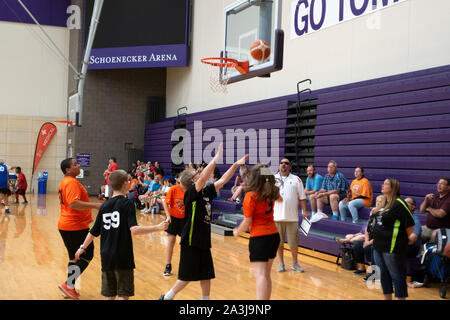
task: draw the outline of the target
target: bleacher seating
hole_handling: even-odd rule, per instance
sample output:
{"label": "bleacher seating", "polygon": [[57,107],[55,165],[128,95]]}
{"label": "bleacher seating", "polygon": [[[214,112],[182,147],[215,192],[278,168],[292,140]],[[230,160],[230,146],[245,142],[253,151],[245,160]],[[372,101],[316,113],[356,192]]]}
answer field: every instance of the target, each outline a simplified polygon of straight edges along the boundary
{"label": "bleacher seating", "polygon": [[[340,170],[350,183],[353,179],[354,167],[359,166],[365,167],[365,174],[371,183],[374,191],[374,198],[380,194],[382,181],[389,176],[400,180],[402,197],[410,196],[415,199],[418,208],[426,194],[436,192],[436,182],[439,177],[448,175],[450,165],[450,66],[446,66],[313,91],[317,103],[317,117],[314,131],[314,163],[318,173],[324,175],[329,160],[335,160]],[[279,129],[280,158],[286,150],[287,111],[293,100],[297,102],[297,94],[191,114],[186,115],[186,127],[194,139],[194,121],[201,120],[203,133],[209,129],[217,129],[225,135],[227,129]],[[360,220],[358,224],[327,219],[314,224],[308,237],[300,236],[300,246],[331,254],[337,254],[339,246],[332,238],[359,231],[371,211],[364,207],[360,212]],[[170,137],[173,130],[175,117],[156,123],[149,124],[146,133],[145,160],[158,160],[165,171],[170,170],[172,145]],[[233,217],[235,223],[240,223],[241,206],[224,200],[232,196],[230,191],[234,178],[221,191],[221,199],[213,202],[213,218],[218,218],[224,213]],[[234,156],[239,155],[243,148],[248,152],[251,143],[247,140],[239,149],[235,143]],[[196,150],[207,147],[212,141],[204,141],[191,149],[192,158]],[[230,164],[218,164],[219,171],[223,174]],[[424,222],[426,216],[420,213],[419,218]],[[263,143],[270,140],[269,136]]]}

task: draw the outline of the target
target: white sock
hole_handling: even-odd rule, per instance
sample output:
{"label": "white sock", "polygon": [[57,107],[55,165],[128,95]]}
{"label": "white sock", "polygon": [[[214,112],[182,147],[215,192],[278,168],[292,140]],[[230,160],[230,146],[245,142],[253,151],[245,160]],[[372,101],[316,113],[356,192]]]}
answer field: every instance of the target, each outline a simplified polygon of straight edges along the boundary
{"label": "white sock", "polygon": [[210,297],[208,296],[202,296],[201,300],[210,300]]}
{"label": "white sock", "polygon": [[164,296],[164,300],[172,300],[175,296],[175,294],[171,288]]}
{"label": "white sock", "polygon": [[334,212],[333,213],[334,216],[338,216],[338,213]]}
{"label": "white sock", "polygon": [[316,212],[314,211],[312,211],[312,216],[316,214]]}

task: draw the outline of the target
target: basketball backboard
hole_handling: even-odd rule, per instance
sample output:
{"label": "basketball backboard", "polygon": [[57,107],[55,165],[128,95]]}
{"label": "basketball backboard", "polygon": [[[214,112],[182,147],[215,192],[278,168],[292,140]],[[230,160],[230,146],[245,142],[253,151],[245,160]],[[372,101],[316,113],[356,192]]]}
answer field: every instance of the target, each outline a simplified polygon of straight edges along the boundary
{"label": "basketball backboard", "polygon": [[[282,69],[283,59],[283,51],[284,33],[281,29],[281,0],[239,0],[224,9],[225,24],[224,37],[224,47],[221,55],[222,57],[235,59],[241,61],[249,61],[249,72],[243,75],[233,68],[225,68],[221,69],[221,76],[229,76],[228,84],[258,76],[270,76],[271,72],[277,71]],[[268,58],[262,61],[258,61],[252,58],[250,51],[251,45],[258,40],[265,40],[270,46],[271,51]]]}
{"label": "basketball backboard", "polygon": [[68,98],[68,111],[67,109],[68,115],[68,121],[71,121],[73,126],[77,126],[78,124],[78,113],[77,113],[79,102],[80,97],[78,93],[75,93]]}

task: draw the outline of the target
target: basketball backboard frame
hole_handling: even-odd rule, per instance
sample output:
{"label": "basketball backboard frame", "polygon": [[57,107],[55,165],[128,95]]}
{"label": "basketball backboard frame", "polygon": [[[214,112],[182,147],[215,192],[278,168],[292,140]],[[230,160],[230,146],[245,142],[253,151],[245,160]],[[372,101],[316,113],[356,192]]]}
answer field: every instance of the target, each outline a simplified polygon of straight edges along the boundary
{"label": "basketball backboard frame", "polygon": [[[269,77],[271,73],[282,69],[283,61],[284,31],[281,28],[281,11],[282,5],[281,0],[238,0],[224,9],[224,35],[223,50],[220,57],[232,58],[241,61],[249,60],[249,73],[242,74],[233,69],[225,68],[220,70],[220,77],[223,78],[226,72],[230,72],[228,84],[256,77]],[[250,45],[257,40],[264,40],[268,42],[271,48],[270,56],[265,60],[260,62],[253,59],[250,54]]]}

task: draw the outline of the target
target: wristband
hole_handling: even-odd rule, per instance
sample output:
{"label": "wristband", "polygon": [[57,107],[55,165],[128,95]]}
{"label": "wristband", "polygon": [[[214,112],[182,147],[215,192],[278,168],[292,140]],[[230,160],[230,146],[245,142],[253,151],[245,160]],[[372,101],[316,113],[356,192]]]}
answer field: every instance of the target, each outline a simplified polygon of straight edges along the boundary
{"label": "wristband", "polygon": [[80,249],[81,249],[85,251],[87,250],[83,247],[83,245],[80,246],[80,247]]}

